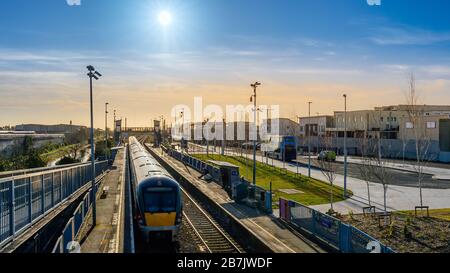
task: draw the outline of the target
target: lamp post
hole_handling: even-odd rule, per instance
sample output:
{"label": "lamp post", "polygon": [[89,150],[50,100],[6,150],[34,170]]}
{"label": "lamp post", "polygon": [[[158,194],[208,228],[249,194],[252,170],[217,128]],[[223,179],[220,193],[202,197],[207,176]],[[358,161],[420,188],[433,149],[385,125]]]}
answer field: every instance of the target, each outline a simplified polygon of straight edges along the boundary
{"label": "lamp post", "polygon": [[107,101],[105,104],[105,148],[106,158],[108,161],[108,151],[107,153],[108,149],[108,131],[107,120],[107,116],[109,112],[108,111],[108,107],[109,103]]}
{"label": "lamp post", "polygon": [[320,113],[318,112],[316,112],[317,118],[317,145],[317,155],[319,154],[319,150],[320,138],[320,132],[321,134],[320,125]]}
{"label": "lamp post", "polygon": [[308,139],[308,177],[311,178],[311,138],[310,140],[311,134],[311,106],[312,102],[308,102]]}
{"label": "lamp post", "polygon": [[347,95],[345,94],[343,95],[344,99],[344,190],[343,197],[346,198],[347,194],[346,195],[347,187],[347,143]]}
{"label": "lamp post", "polygon": [[224,117],[222,120],[222,126],[223,130],[222,137],[222,141],[221,145],[222,143],[221,155],[224,156],[225,156],[226,152],[226,120]]}
{"label": "lamp post", "polygon": [[92,184],[91,189],[92,205],[92,214],[93,226],[96,226],[96,201],[95,178],[96,180],[95,173],[96,175],[95,168],[95,152],[94,129],[93,106],[93,79],[98,80],[102,75],[97,71],[95,69],[92,65],[87,66],[88,72],[87,76],[89,77],[90,81],[90,120],[91,126],[90,131],[91,153],[91,166]]}
{"label": "lamp post", "polygon": [[113,132],[114,136],[113,137],[113,141],[115,144],[116,145],[117,145],[116,140],[116,110],[113,111],[114,116],[113,114],[114,118],[114,128]]}
{"label": "lamp post", "polygon": [[[256,130],[257,122],[257,87],[261,85],[262,84],[258,82],[254,82],[256,83],[250,85],[253,89],[254,93],[251,97],[251,102],[253,99],[254,107],[254,122],[255,128]],[[256,134],[256,138],[253,142],[253,184],[256,185],[256,156],[257,136],[257,132]]]}

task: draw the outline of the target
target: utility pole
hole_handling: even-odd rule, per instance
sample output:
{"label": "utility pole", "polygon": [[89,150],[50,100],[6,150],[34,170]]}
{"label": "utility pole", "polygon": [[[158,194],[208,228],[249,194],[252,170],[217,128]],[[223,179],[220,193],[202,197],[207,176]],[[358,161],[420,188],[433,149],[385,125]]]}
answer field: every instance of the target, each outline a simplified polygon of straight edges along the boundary
{"label": "utility pole", "polygon": [[223,157],[225,154],[226,144],[225,140],[226,142],[226,120],[224,117],[222,125],[223,129],[223,134],[222,145],[222,149],[221,153]]}
{"label": "utility pole", "polygon": [[115,143],[116,137],[116,110],[114,110],[113,113],[114,124],[113,135],[114,133],[113,137],[113,141],[115,144],[115,145],[118,143]]}
{"label": "utility pole", "polygon": [[[254,105],[254,121],[255,129],[256,131],[257,121],[257,110],[258,112],[257,105],[257,87],[261,85],[261,83],[257,82],[253,83],[255,84],[251,84],[251,86],[253,89],[254,93],[251,98],[250,101],[252,101],[253,99]],[[253,142],[253,184],[256,185],[256,156],[257,136],[257,131],[256,133],[256,138]]]}
{"label": "utility pole", "polygon": [[347,160],[347,153],[348,155],[347,148],[347,95],[345,94],[343,95],[344,99],[344,194],[343,192],[344,196],[342,197],[346,198],[347,194],[346,195],[347,189],[347,176],[348,172]]}
{"label": "utility pole", "polygon": [[109,112],[108,111],[108,107],[109,103],[107,101],[105,104],[105,151],[107,161],[108,159],[108,134],[107,117]]}
{"label": "utility pole", "polygon": [[317,118],[317,145],[317,155],[319,154],[319,150],[320,138],[320,122],[319,124],[320,117],[320,113],[318,112],[316,112]]}
{"label": "utility pole", "polygon": [[92,208],[92,214],[93,226],[96,227],[96,187],[95,182],[96,178],[95,163],[95,150],[94,129],[93,106],[93,83],[92,79],[98,80],[102,75],[97,71],[95,69],[91,64],[87,68],[89,72],[87,74],[90,80],[90,118],[91,126],[90,131],[91,153],[91,168],[92,184],[91,188]]}
{"label": "utility pole", "polygon": [[311,178],[311,106],[312,102],[308,102],[308,177]]}
{"label": "utility pole", "polygon": [[[206,145],[206,154],[208,158],[209,156],[209,140],[208,142],[209,137],[209,131],[208,129],[208,134],[206,137],[205,135]],[[205,126],[206,124],[207,123],[208,123],[210,119],[208,117],[204,122]]]}

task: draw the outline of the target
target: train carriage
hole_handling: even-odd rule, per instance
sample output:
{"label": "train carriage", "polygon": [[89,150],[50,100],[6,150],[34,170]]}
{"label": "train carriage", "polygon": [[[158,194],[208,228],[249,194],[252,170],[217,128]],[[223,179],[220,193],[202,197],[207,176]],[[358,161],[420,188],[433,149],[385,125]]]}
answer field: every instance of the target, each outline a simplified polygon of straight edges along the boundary
{"label": "train carriage", "polygon": [[153,236],[168,236],[172,241],[176,241],[182,218],[182,205],[180,185],[134,137],[130,137],[129,141],[130,157],[130,163],[134,192],[135,214],[141,233],[148,243]]}

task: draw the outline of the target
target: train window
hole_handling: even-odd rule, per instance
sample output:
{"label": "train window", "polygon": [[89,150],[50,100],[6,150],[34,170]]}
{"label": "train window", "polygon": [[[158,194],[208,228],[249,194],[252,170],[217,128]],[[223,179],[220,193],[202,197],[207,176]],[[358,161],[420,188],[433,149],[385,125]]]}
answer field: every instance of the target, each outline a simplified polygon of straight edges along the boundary
{"label": "train window", "polygon": [[176,191],[171,188],[149,188],[144,194],[144,200],[145,212],[157,213],[160,212],[172,212],[176,210]]}

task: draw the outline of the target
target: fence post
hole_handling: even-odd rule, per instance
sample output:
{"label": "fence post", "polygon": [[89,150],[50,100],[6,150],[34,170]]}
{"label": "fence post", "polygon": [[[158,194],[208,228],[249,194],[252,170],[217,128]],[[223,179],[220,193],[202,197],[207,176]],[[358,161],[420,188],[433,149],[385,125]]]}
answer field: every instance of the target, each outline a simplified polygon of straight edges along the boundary
{"label": "fence post", "polygon": [[81,203],[81,208],[82,222],[84,222],[85,215],[84,211],[85,201],[86,196]]}
{"label": "fence post", "polygon": [[63,198],[63,173],[64,172],[60,171],[60,202],[62,202]]}
{"label": "fence post", "polygon": [[54,197],[54,172],[52,172],[51,183],[51,202],[53,208],[55,204]]}
{"label": "fence post", "polygon": [[75,217],[72,217],[71,220],[71,225],[72,237],[72,241],[76,240],[75,239],[75,226],[74,221],[75,223]]}
{"label": "fence post", "polygon": [[10,202],[10,230],[11,234],[10,234],[14,239],[15,231],[15,200],[14,179],[12,179],[11,183]]}
{"label": "fence post", "polygon": [[63,236],[59,237],[61,238],[60,243],[60,253],[64,253],[64,241]]}
{"label": "fence post", "polygon": [[45,214],[45,186],[44,175],[42,175],[41,178],[41,211],[44,216]]}
{"label": "fence post", "polygon": [[315,237],[316,235],[316,211],[314,210],[312,210],[312,232]]}
{"label": "fence post", "polygon": [[33,218],[32,205],[32,197],[33,193],[32,188],[32,178],[30,177],[29,176],[28,181],[29,194],[28,199],[28,207],[29,219],[29,223],[32,223]]}
{"label": "fence post", "polygon": [[350,244],[351,233],[351,229],[352,227],[341,222],[340,221],[339,231],[340,229],[339,244],[339,248],[340,252],[345,253],[350,253],[351,251],[350,247],[351,243]]}

